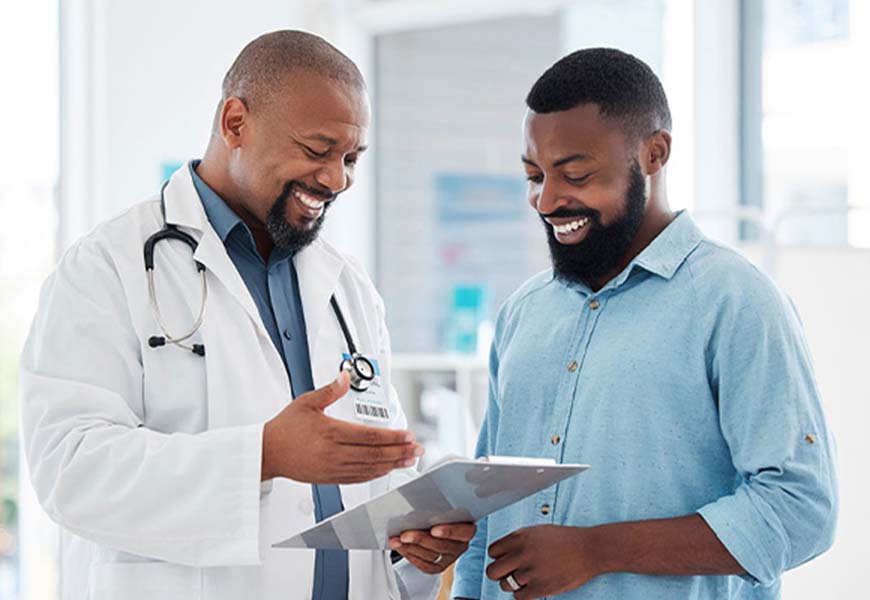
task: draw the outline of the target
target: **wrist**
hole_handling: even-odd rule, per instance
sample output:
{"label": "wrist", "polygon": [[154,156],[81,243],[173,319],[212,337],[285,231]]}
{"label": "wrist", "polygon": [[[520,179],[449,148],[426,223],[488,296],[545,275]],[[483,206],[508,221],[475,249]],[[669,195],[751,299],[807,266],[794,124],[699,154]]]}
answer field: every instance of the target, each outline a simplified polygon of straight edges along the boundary
{"label": "wrist", "polygon": [[625,571],[625,550],[618,541],[619,537],[616,532],[613,524],[594,526],[587,530],[590,547],[589,555],[593,558],[591,567],[596,576]]}
{"label": "wrist", "polygon": [[261,452],[261,481],[267,481],[280,475],[274,467],[274,461],[272,460],[273,450],[274,430],[273,432],[274,425],[271,421],[267,421],[264,425],[262,433]]}

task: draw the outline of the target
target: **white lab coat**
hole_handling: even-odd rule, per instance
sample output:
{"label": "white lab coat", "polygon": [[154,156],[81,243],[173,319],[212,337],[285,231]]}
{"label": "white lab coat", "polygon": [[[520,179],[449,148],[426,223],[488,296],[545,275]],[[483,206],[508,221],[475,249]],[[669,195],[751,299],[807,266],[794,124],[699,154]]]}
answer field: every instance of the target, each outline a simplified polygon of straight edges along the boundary
{"label": "white lab coat", "polygon": [[[173,175],[165,191],[167,219],[200,241],[195,256],[207,268],[208,298],[204,324],[193,341],[205,344],[205,358],[172,346],[150,349],[147,338],[161,333],[149,303],[142,248],[145,239],[163,226],[158,197],[138,205],[81,239],[66,253],[42,290],[40,305],[21,359],[22,418],[26,454],[37,495],[49,515],[61,526],[61,584],[64,600],[208,599],[311,600],[315,551],[275,549],[270,546],[315,522],[310,485],[283,479],[260,483],[262,425],[292,401],[287,373],[245,285],[209,223],[186,166]],[[404,428],[407,423],[390,382],[390,349],[382,302],[363,269],[319,239],[295,256],[315,387],[334,380],[346,344],[328,300],[335,293],[360,351],[378,356],[389,397],[390,428]],[[387,552],[349,551],[349,599],[432,598],[437,592],[438,578],[424,575],[404,560],[393,566]],[[178,241],[160,242],[155,252],[155,276],[160,307],[171,333],[188,330],[197,315],[201,292],[190,249]],[[368,483],[340,486],[345,507],[352,507],[413,473],[408,469]],[[352,399],[347,395],[326,410],[331,416],[355,422]]]}

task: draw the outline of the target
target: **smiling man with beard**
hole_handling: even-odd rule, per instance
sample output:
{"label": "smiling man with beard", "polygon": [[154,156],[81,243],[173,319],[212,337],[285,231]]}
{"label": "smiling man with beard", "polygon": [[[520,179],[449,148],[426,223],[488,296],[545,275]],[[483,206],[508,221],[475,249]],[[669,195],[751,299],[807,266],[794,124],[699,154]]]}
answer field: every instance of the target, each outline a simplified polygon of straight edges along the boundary
{"label": "smiling man with beard", "polygon": [[[387,551],[342,550],[338,531],[328,549],[277,550],[272,544],[410,478],[423,448],[414,439],[390,381],[390,348],[382,301],[362,267],[318,237],[328,207],[353,183],[355,164],[366,149],[370,112],[364,80],[354,63],[325,40],[301,31],[278,31],[256,38],[242,50],[226,74],[206,153],[174,173],[159,195],[98,227],[69,250],[47,282],[21,362],[23,436],[36,492],[49,515],[61,525],[61,587],[63,599],[340,600],[430,598],[438,591],[438,575],[466,549],[475,525],[461,522],[403,534]],[[347,366],[358,363],[357,351],[367,360],[366,381],[348,379]],[[156,232],[164,241],[151,247]]]}
{"label": "smiling man with beard", "polygon": [[482,519],[469,549],[458,561],[453,597],[475,599],[556,597],[574,600],[778,599],[781,573],[824,552],[832,544],[838,504],[832,437],[825,424],[802,327],[791,303],[772,282],[738,254],[704,237],[688,214],[669,210],[664,173],[671,149],[671,116],[662,86],[649,67],[634,57],[612,49],[587,49],[565,56],[539,78],[527,97],[522,161],[529,181],[528,201],[544,222],[553,268],[530,279],[504,303],[499,313],[490,360],[490,398],[477,449],[478,455],[516,455],[592,464],[590,471]]}

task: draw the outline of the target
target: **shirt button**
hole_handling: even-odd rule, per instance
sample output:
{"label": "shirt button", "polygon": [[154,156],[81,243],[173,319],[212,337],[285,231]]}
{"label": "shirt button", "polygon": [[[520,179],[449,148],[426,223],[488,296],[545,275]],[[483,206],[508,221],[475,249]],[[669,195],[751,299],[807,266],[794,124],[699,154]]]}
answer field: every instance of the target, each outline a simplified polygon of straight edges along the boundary
{"label": "shirt button", "polygon": [[575,361],[571,361],[568,365],[567,369],[571,372],[575,372],[576,371],[578,367],[578,363]]}
{"label": "shirt button", "polygon": [[594,299],[590,301],[589,305],[592,310],[597,310],[600,306],[600,304],[598,300]]}
{"label": "shirt button", "polygon": [[548,504],[544,504],[541,508],[540,510],[543,515],[548,515],[550,512],[550,507]]}
{"label": "shirt button", "polygon": [[289,329],[285,329],[283,332],[283,335],[286,340],[291,341],[292,339],[292,334]]}
{"label": "shirt button", "polygon": [[557,445],[560,443],[561,439],[559,435],[558,434],[551,436],[551,441],[553,445]]}

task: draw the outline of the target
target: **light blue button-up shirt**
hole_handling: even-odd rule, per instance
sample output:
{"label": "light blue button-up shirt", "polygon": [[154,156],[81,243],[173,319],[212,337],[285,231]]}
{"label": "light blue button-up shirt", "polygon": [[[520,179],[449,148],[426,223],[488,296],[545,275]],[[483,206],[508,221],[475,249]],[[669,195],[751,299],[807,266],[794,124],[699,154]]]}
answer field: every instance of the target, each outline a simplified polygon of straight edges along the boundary
{"label": "light blue button-up shirt", "polygon": [[[282,358],[289,377],[294,398],[314,389],[305,324],[296,271],[289,251],[275,247],[266,262],[259,253],[250,230],[225,201],[198,176],[196,169],[200,161],[191,161],[190,170],[194,184],[210,223],[220,238],[252,297],[272,342]],[[313,600],[338,600],[347,598],[349,577],[347,550],[316,550]],[[316,520],[320,521],[344,509],[338,485],[314,484],[312,490]]]}
{"label": "light blue button-up shirt", "polygon": [[591,464],[591,470],[496,513],[478,524],[478,533],[457,566],[453,596],[490,599],[511,597],[485,576],[488,545],[521,527],[543,524],[579,526],[700,514],[749,575],[677,577],[607,574],[557,598],[642,600],[703,599],[778,599],[781,573],[814,557],[830,546],[835,528],[837,497],[833,442],[822,413],[806,341],[795,308],[775,285],[740,255],[705,238],[687,213],[681,213],[623,272],[596,293],[581,284],[565,284],[547,271],[526,282],[500,309],[490,361],[490,396],[477,454],[528,456]]}

